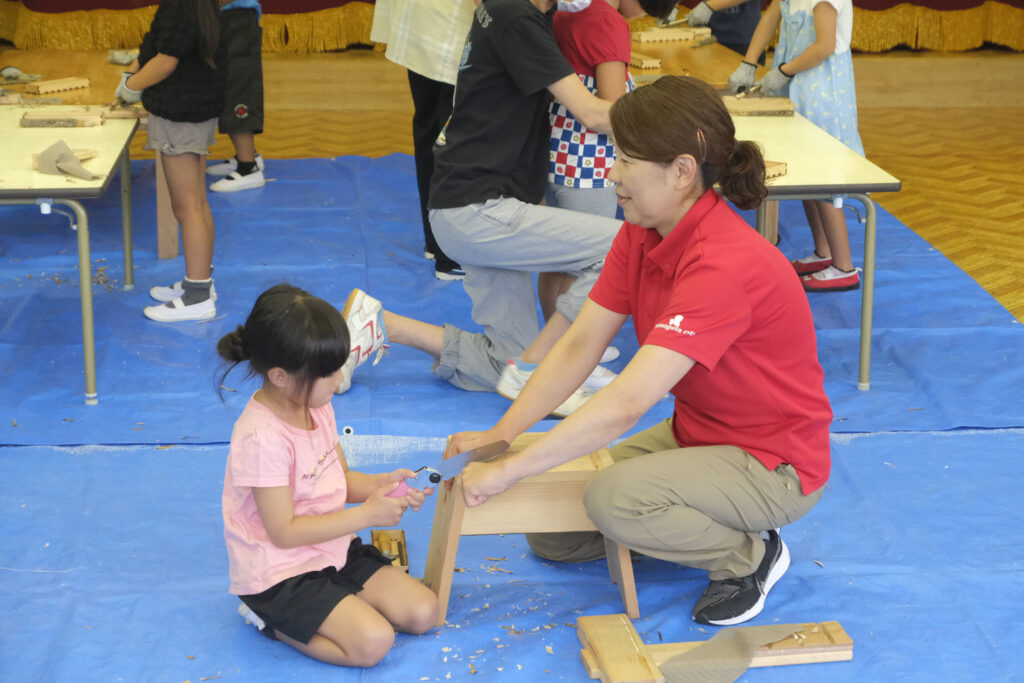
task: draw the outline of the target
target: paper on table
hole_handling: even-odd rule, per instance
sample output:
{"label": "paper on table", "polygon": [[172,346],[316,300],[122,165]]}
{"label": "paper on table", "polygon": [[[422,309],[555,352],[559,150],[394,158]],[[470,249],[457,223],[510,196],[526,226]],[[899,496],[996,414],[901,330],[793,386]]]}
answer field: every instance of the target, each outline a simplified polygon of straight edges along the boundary
{"label": "paper on table", "polygon": [[64,141],[60,140],[41,152],[39,157],[38,168],[40,172],[59,175],[63,173],[87,180],[91,180],[101,177],[85,168],[74,153]]}

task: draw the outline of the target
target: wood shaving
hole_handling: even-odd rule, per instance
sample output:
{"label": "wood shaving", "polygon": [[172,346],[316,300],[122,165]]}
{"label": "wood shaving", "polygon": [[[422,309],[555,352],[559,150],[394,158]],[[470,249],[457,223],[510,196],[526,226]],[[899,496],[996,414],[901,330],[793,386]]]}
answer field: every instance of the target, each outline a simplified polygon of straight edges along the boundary
{"label": "wood shaving", "polygon": [[552,646],[546,644],[545,649],[548,654],[553,654],[553,650]]}
{"label": "wood shaving", "polygon": [[821,561],[817,560],[816,560],[813,562],[821,567],[824,567],[824,565]]}
{"label": "wood shaving", "polygon": [[509,559],[506,557],[486,557],[483,559],[490,561],[506,561]]}

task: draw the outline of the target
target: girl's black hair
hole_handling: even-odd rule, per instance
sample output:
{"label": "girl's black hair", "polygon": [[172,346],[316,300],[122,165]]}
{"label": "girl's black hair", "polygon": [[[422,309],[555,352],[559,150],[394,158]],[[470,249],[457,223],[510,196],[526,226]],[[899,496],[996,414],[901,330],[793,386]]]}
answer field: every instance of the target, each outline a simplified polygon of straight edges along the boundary
{"label": "girl's black hair", "polygon": [[194,4],[194,17],[196,15],[199,32],[199,52],[204,61],[212,68],[217,68],[214,60],[217,52],[220,38],[220,5],[219,0],[188,0]]}
{"label": "girl's black hair", "polygon": [[234,367],[245,360],[249,362],[249,376],[256,374],[265,378],[271,368],[280,367],[297,379],[301,392],[308,398],[316,380],[331,375],[344,365],[350,350],[350,337],[346,323],[337,309],[325,301],[289,284],[279,284],[263,292],[256,301],[244,325],[222,337],[217,344],[218,355],[233,364],[221,376],[221,384]]}

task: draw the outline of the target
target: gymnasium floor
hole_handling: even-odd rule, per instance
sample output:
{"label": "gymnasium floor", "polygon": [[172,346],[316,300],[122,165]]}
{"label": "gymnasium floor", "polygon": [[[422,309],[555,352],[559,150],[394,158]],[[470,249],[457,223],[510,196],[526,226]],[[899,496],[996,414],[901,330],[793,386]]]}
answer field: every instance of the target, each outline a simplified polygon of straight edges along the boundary
{"label": "gymnasium floor", "polygon": [[[23,207],[0,207],[0,507],[3,511],[0,567],[0,681],[388,680],[585,680],[574,623],[579,616],[623,611],[604,562],[565,566],[539,561],[518,536],[464,538],[447,625],[421,637],[400,636],[392,653],[372,671],[334,669],[261,637],[234,612],[237,600],[228,594],[219,494],[230,427],[255,385],[238,372],[226,377],[223,402],[215,341],[243,320],[258,292],[277,282],[289,281],[341,305],[351,287],[363,287],[398,313],[470,326],[469,302],[458,283],[438,283],[423,255],[411,156],[268,161],[266,189],[211,197],[217,228],[218,319],[202,324],[159,325],[142,317],[149,287],[180,278],[183,263],[156,259],[152,161],[133,161],[136,289],[121,290],[120,213],[116,189],[89,205],[95,266],[106,267],[110,285],[94,285],[100,404],[84,406],[75,240],[64,218]],[[1009,312],[946,258],[882,209],[880,216],[870,392],[856,390],[860,292],[813,296],[812,301],[827,391],[833,403],[833,475],[819,507],[784,531],[794,562],[754,624],[838,620],[855,641],[853,662],[749,670],[740,681],[1013,681],[1024,676],[1017,658],[1024,636],[1018,613],[1024,592],[1017,467],[1024,445],[1024,332]],[[351,391],[333,401],[340,425],[352,428],[341,440],[353,466],[374,472],[437,458],[447,433],[490,425],[508,403],[497,395],[462,392],[432,377],[425,355],[395,346],[378,366],[359,368]],[[647,642],[704,640],[713,632],[688,616],[706,581],[702,573],[645,558],[635,564],[641,614],[635,625]],[[433,505],[404,518],[413,575],[422,575]],[[781,209],[782,249],[792,256],[805,250],[810,239],[798,203]],[[619,371],[637,345],[629,329],[616,341],[625,356],[609,366]],[[666,400],[644,418],[641,428],[671,414]],[[854,253],[862,253],[861,229],[851,228]]]}

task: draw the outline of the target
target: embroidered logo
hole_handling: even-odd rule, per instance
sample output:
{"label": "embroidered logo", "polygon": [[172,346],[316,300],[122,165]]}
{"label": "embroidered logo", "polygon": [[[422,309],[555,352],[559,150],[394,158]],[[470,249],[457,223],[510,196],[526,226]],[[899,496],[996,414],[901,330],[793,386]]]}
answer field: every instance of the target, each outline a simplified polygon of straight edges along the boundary
{"label": "embroidered logo", "polygon": [[244,104],[237,104],[234,108],[234,113],[236,118],[243,119],[247,118],[249,115],[249,108]]}
{"label": "embroidered logo", "polygon": [[684,319],[684,315],[675,315],[666,323],[658,323],[654,327],[659,328],[679,334],[690,336],[695,336],[696,333],[692,330],[683,329],[681,326]]}
{"label": "embroidered logo", "polygon": [[482,28],[487,28],[493,19],[483,4],[480,4],[475,11],[475,15]]}

